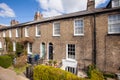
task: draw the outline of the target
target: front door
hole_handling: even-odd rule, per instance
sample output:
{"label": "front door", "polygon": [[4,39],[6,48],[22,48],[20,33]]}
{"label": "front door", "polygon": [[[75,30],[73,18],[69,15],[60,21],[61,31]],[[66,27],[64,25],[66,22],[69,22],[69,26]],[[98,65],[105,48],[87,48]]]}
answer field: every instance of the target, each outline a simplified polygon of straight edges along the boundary
{"label": "front door", "polygon": [[53,60],[53,44],[51,43],[49,43],[49,60]]}

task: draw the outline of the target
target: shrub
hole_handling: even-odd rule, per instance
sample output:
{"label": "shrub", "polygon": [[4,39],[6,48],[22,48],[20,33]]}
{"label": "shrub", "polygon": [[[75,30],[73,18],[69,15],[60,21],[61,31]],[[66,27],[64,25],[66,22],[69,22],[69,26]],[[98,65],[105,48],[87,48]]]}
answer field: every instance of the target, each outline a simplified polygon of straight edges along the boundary
{"label": "shrub", "polygon": [[100,70],[94,69],[91,71],[91,80],[104,80],[104,76],[103,76],[102,72],[98,71]]}
{"label": "shrub", "polygon": [[49,66],[39,65],[35,67],[33,71],[33,79],[36,80],[82,80],[84,79],[80,78],[73,74],[69,72],[62,70],[58,68],[56,68]]}
{"label": "shrub", "polygon": [[88,67],[88,71],[87,72],[88,78],[91,78],[91,71],[95,69],[96,69],[95,65],[89,65]]}
{"label": "shrub", "polygon": [[26,58],[28,57],[25,55],[21,56],[16,58],[16,63],[14,65],[15,69],[16,68],[24,67],[27,63]]}
{"label": "shrub", "polygon": [[6,55],[2,56],[0,56],[0,66],[5,67],[3,68],[7,68],[12,65],[12,58]]}
{"label": "shrub", "polygon": [[5,54],[10,57],[11,57],[12,61],[16,56],[15,54]]}
{"label": "shrub", "polygon": [[88,68],[87,74],[89,79],[92,80],[104,80],[104,78],[103,73],[98,70],[95,65],[89,65]]}
{"label": "shrub", "polygon": [[105,78],[115,78],[116,77],[115,74],[109,73],[105,73],[107,74],[103,74]]}
{"label": "shrub", "polygon": [[24,50],[24,46],[19,42],[17,42],[16,45],[16,55],[19,56],[20,56],[21,52],[22,54]]}

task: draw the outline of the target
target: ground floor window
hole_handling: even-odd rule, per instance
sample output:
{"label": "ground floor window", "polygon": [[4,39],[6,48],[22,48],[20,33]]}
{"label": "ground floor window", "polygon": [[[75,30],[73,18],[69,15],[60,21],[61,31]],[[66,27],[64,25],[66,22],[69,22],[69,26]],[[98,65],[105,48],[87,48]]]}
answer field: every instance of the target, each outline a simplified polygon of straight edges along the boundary
{"label": "ground floor window", "polygon": [[76,74],[76,68],[72,67],[67,67],[66,69],[67,71],[72,73],[75,74]]}
{"label": "ground floor window", "polygon": [[32,43],[28,43],[28,53],[32,53]]}
{"label": "ground floor window", "polygon": [[67,47],[67,58],[71,59],[75,59],[75,44],[68,44]]}
{"label": "ground floor window", "polygon": [[2,49],[2,43],[0,41],[0,49]]}
{"label": "ground floor window", "polygon": [[16,42],[13,42],[13,51],[16,51]]}

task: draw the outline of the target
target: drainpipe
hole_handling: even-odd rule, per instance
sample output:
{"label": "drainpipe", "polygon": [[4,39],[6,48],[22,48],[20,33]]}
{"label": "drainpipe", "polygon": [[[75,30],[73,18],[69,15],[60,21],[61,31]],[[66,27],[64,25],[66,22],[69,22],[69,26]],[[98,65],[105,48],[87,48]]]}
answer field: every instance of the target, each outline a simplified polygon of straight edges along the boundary
{"label": "drainpipe", "polygon": [[105,35],[105,46],[104,59],[104,72],[106,72],[107,67],[106,63],[107,65],[107,61],[105,60],[107,60],[107,56],[106,54],[107,50],[106,52],[107,46],[106,47],[107,43],[106,41],[107,41],[106,37],[107,39],[107,35]]}
{"label": "drainpipe", "polygon": [[92,61],[95,66],[96,64],[96,15],[94,13],[93,18],[94,16],[94,20],[93,33],[93,49],[92,60],[94,61]]}

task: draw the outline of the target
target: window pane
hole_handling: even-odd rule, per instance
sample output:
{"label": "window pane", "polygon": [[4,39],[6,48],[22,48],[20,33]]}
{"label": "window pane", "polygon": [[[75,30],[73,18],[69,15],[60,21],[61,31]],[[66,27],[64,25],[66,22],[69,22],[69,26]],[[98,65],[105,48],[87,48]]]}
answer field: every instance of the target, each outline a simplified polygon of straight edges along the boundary
{"label": "window pane", "polygon": [[0,50],[2,47],[2,42],[0,42]]}
{"label": "window pane", "polygon": [[68,58],[75,59],[75,45],[73,44],[68,44]]}
{"label": "window pane", "polygon": [[83,20],[75,20],[75,34],[80,35],[78,34],[83,34]]}
{"label": "window pane", "polygon": [[36,36],[40,36],[41,34],[40,25],[36,25]]}
{"label": "window pane", "polygon": [[60,35],[60,23],[54,23],[54,35]]}
{"label": "window pane", "polygon": [[120,33],[120,14],[116,15],[110,15],[108,19],[108,32],[111,33]]}
{"label": "window pane", "polygon": [[75,72],[76,72],[74,67],[67,67],[67,71],[72,73],[75,74]]}
{"label": "window pane", "polygon": [[29,46],[30,50],[29,48],[30,52],[32,52],[32,43],[30,43]]}
{"label": "window pane", "polygon": [[119,7],[120,5],[120,0],[112,0],[112,7]]}

